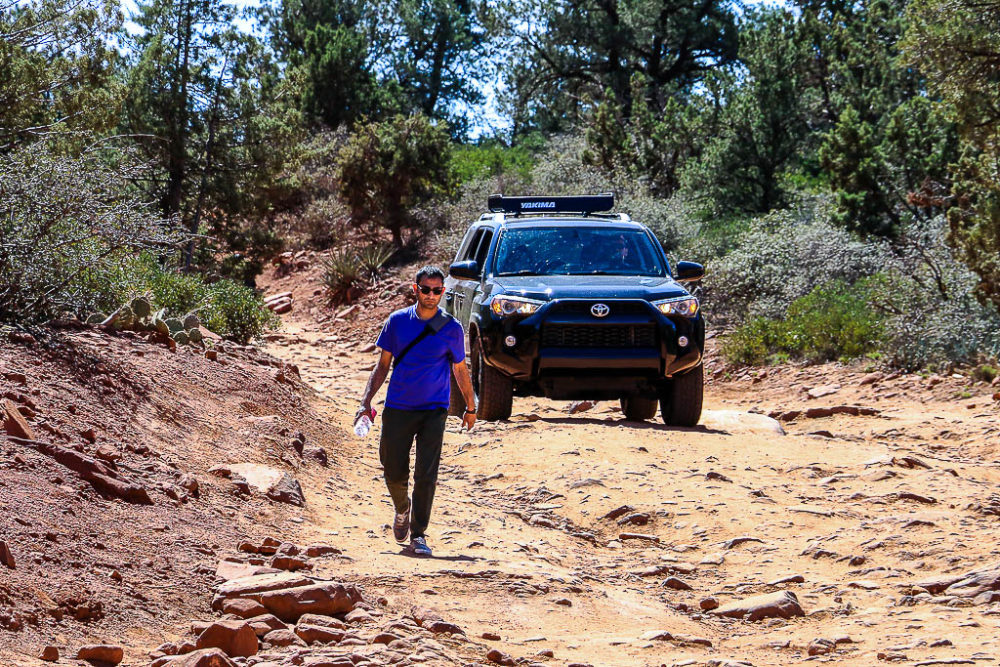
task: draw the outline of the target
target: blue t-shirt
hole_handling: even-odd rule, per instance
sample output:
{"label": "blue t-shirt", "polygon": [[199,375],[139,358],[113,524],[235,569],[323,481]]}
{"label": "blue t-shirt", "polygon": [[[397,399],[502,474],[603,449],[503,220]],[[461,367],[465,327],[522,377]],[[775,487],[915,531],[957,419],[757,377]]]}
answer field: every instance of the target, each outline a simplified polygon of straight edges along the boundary
{"label": "blue t-shirt", "polygon": [[[450,317],[448,323],[435,333],[427,336],[408,351],[401,364],[394,366],[390,380],[385,405],[392,408],[407,410],[426,410],[449,407],[451,365],[465,359],[464,332],[460,322]],[[416,312],[416,305],[393,312],[387,320],[376,342],[377,346],[392,354],[394,358],[425,329],[428,321],[420,319]]]}

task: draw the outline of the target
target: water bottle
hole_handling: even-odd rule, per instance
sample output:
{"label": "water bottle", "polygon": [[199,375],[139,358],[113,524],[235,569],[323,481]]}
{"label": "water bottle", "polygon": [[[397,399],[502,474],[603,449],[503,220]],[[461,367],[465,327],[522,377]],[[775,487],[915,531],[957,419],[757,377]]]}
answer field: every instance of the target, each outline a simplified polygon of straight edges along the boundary
{"label": "water bottle", "polygon": [[376,415],[376,410],[372,407],[369,412],[361,415],[356,421],[354,427],[354,432],[357,437],[364,438],[369,433]]}

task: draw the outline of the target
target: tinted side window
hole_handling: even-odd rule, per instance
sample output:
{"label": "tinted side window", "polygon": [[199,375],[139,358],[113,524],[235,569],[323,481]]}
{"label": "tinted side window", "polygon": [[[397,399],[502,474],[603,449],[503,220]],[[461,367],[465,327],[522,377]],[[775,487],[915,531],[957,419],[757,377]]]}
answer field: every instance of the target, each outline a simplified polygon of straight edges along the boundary
{"label": "tinted side window", "polygon": [[479,242],[483,235],[485,230],[482,228],[476,230],[475,235],[464,251],[458,261],[467,261],[475,258],[475,254],[479,244]]}
{"label": "tinted side window", "polygon": [[488,228],[483,230],[483,234],[474,258],[478,264],[480,271],[484,271],[489,248],[493,238],[493,230]]}

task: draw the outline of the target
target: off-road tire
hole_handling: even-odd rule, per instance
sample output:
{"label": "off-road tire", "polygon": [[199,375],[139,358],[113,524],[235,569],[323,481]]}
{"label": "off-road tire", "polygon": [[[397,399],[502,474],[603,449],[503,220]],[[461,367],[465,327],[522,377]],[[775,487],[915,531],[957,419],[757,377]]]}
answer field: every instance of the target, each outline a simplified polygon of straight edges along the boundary
{"label": "off-road tire", "polygon": [[512,406],[513,384],[511,380],[484,362],[481,350],[477,341],[473,346],[472,353],[472,371],[473,383],[478,403],[478,418],[485,421],[494,421],[507,419],[511,416]]}
{"label": "off-road tire", "polygon": [[634,421],[643,421],[655,417],[657,409],[657,399],[633,395],[619,399],[620,403],[621,409],[627,420]]}
{"label": "off-road tire", "polygon": [[455,378],[454,371],[450,370],[450,400],[448,412],[448,416],[456,416],[463,417],[466,409],[466,404],[460,388]]}
{"label": "off-road tire", "polygon": [[689,427],[697,425],[701,415],[702,409],[704,389],[703,366],[700,364],[685,374],[672,378],[661,392],[660,401],[661,415],[665,424],[672,426],[684,426]]}

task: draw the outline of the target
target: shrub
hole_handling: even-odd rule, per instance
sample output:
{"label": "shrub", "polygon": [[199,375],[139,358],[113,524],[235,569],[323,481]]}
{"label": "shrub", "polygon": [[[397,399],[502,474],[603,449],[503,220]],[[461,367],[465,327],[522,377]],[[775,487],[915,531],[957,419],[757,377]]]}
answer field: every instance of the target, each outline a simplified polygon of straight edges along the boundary
{"label": "shrub", "polygon": [[356,224],[374,224],[389,228],[396,248],[403,246],[402,232],[404,228],[420,228],[421,218],[412,214],[412,209],[451,192],[452,180],[450,169],[450,144],[447,129],[443,124],[434,124],[423,115],[398,116],[381,123],[359,123],[338,155],[338,178],[341,186],[340,195],[351,210],[351,216]]}
{"label": "shrub", "polygon": [[357,260],[364,273],[373,283],[378,281],[380,277],[382,268],[391,259],[395,252],[395,250],[391,245],[383,243],[377,243],[361,249],[357,254]]}
{"label": "shrub", "polygon": [[132,196],[129,181],[140,174],[127,164],[113,170],[92,156],[73,158],[51,154],[41,142],[0,157],[0,322],[39,323],[67,311],[81,317],[112,304],[120,304],[129,284],[128,269],[137,251],[177,244],[182,237],[170,231],[147,206]]}
{"label": "shrub", "polygon": [[816,288],[790,305],[784,320],[758,316],[750,319],[725,338],[722,349],[724,357],[732,363],[747,364],[759,364],[780,353],[814,362],[819,362],[844,358],[852,359],[877,351],[882,343],[883,323],[881,316],[871,311],[868,301],[869,297],[867,280],[850,287],[842,281],[835,281]]}
{"label": "shrub", "polygon": [[323,263],[323,281],[330,293],[331,301],[337,302],[351,300],[353,291],[359,287],[362,281],[362,267],[356,256],[348,250],[341,250],[331,254]]}
{"label": "shrub", "polygon": [[259,338],[267,331],[276,329],[281,320],[264,306],[261,298],[254,290],[230,280],[221,280],[207,287],[206,302],[200,309],[202,321],[207,328],[223,336],[244,344]]}
{"label": "shrub", "polygon": [[506,146],[496,140],[488,141],[478,145],[465,145],[456,147],[452,154],[452,170],[458,185],[493,176],[497,177],[508,175],[520,180],[528,179],[535,164],[536,154],[543,140],[537,138],[514,146]]}
{"label": "shrub", "polygon": [[708,267],[703,287],[706,310],[716,324],[739,324],[749,317],[759,316],[780,317],[793,301],[807,294],[817,286],[836,280],[851,284],[863,277],[875,274],[891,261],[891,255],[885,242],[862,242],[830,223],[830,202],[822,196],[801,199],[796,206],[755,219],[748,230],[739,237],[736,248]]}

